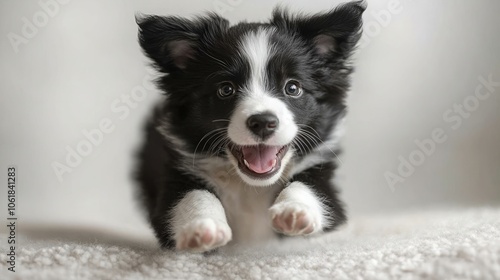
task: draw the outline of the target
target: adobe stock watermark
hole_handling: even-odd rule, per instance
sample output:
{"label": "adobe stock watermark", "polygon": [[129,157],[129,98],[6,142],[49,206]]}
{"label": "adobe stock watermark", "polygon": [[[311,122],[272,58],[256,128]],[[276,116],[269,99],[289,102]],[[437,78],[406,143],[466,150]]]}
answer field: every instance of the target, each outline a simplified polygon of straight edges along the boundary
{"label": "adobe stock watermark", "polygon": [[15,53],[18,53],[21,45],[24,44],[24,45],[28,44],[31,39],[35,38],[38,34],[40,29],[48,25],[50,19],[55,17],[60,11],[62,5],[68,4],[72,0],[40,0],[38,3],[40,10],[36,11],[30,18],[25,17],[21,17],[22,25],[19,35],[18,33],[11,32],[6,35]]}
{"label": "adobe stock watermark", "polygon": [[359,44],[359,48],[363,48],[367,46],[372,40],[374,38],[381,34],[382,30],[388,26],[389,26],[395,16],[400,14],[403,10],[403,6],[400,0],[390,0],[387,4],[386,8],[382,10],[376,11],[371,11],[371,15],[373,16],[374,20],[369,21],[363,24],[363,34],[360,40]]}
{"label": "adobe stock watermark", "polygon": [[67,145],[65,148],[66,154],[63,161],[52,161],[51,166],[58,180],[62,183],[64,174],[70,173],[82,163],[84,159],[92,153],[95,148],[102,144],[106,136],[115,130],[117,121],[122,121],[129,117],[132,111],[139,106],[139,103],[143,101],[149,96],[149,92],[156,88],[150,83],[154,78],[155,71],[149,68],[141,83],[143,84],[133,87],[128,94],[122,94],[120,97],[113,100],[110,105],[110,109],[113,114],[112,118],[104,117],[98,122],[95,128],[81,130],[82,138],[73,146]]}
{"label": "adobe stock watermark", "polygon": [[215,0],[212,5],[213,5],[213,8],[216,13],[222,16],[228,12],[234,11],[234,9],[241,5],[243,2],[243,0]]}
{"label": "adobe stock watermark", "polygon": [[[425,163],[426,159],[434,154],[440,144],[444,143],[450,138],[443,127],[439,127],[432,130],[428,138],[421,139],[415,139],[415,149],[409,153],[407,157],[400,155],[398,158],[399,164],[395,172],[385,171],[384,176],[391,191],[395,192],[395,186],[402,183],[416,171],[416,168]],[[494,81],[492,73],[486,78],[479,76],[478,79],[479,83],[476,87],[474,93],[464,98],[461,103],[455,103],[452,107],[443,113],[443,120],[447,126],[454,130],[460,129],[465,119],[470,118],[473,112],[477,110],[482,102],[489,98],[496,90],[500,85],[500,81]]]}

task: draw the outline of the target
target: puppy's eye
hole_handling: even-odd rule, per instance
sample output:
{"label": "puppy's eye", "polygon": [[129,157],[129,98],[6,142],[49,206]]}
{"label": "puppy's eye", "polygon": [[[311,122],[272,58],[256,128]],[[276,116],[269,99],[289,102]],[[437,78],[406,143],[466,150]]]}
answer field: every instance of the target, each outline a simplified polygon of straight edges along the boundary
{"label": "puppy's eye", "polygon": [[284,89],[286,94],[293,97],[297,97],[301,95],[302,91],[302,88],[299,82],[295,80],[289,80],[285,85]]}
{"label": "puppy's eye", "polygon": [[224,82],[220,84],[218,90],[218,96],[221,98],[226,98],[232,96],[235,92],[235,86],[230,82]]}

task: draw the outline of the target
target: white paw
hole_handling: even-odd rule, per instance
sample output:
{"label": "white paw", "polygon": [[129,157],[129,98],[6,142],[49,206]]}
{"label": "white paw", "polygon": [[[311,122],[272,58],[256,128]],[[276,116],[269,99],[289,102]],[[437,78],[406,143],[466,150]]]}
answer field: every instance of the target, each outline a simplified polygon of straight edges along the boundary
{"label": "white paw", "polygon": [[321,214],[304,204],[296,202],[281,202],[274,205],[269,209],[270,211],[272,221],[272,225],[275,231],[291,236],[302,235],[306,235],[320,231],[322,227],[322,218]]}
{"label": "white paw", "polygon": [[205,252],[227,244],[232,239],[232,232],[226,222],[220,222],[210,218],[204,218],[195,220],[182,227],[180,231],[176,233],[175,237],[177,250],[188,250],[198,252]]}

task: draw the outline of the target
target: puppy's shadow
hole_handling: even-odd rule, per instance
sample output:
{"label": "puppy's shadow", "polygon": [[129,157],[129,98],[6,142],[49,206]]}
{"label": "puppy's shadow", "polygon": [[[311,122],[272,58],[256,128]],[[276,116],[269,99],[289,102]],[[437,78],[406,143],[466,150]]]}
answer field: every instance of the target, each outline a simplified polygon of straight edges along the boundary
{"label": "puppy's shadow", "polygon": [[137,234],[137,233],[132,234],[124,231],[113,230],[87,226],[39,225],[30,225],[28,226],[20,226],[18,232],[20,238],[22,243],[28,243],[34,246],[54,245],[59,244],[74,244],[94,246],[110,246],[126,247],[135,250],[155,252],[160,251],[159,246],[152,233]]}

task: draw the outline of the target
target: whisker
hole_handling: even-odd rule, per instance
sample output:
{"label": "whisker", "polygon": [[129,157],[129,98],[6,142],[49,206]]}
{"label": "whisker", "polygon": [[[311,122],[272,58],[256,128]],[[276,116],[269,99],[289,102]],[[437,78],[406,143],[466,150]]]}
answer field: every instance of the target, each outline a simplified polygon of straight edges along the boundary
{"label": "whisker", "polygon": [[311,129],[316,135],[320,140],[320,136],[318,132],[312,127],[308,125],[303,124],[299,124],[297,125],[301,126]]}
{"label": "whisker", "polygon": [[304,140],[308,146],[311,152],[315,147],[319,146],[318,145],[318,141],[315,138],[310,135],[305,131],[303,131],[302,134],[302,136]]}
{"label": "whisker", "polygon": [[226,70],[230,70],[230,67],[223,61],[215,57],[206,51],[202,49],[200,49],[200,51],[207,55],[209,57],[216,61],[217,63],[218,64],[224,68]]}
{"label": "whisker", "polygon": [[208,148],[208,153],[212,155],[213,156],[215,156],[218,152],[219,143],[224,140],[225,136],[223,133],[221,135],[220,132],[212,142]]}
{"label": "whisker", "polygon": [[296,146],[298,149],[300,153],[305,154],[306,154],[306,150],[304,149],[303,142],[299,134],[298,137],[293,141],[296,141]]}
{"label": "whisker", "polygon": [[[217,133],[221,133],[224,130],[226,130],[226,128],[217,128],[205,134],[200,140],[197,144],[194,151],[193,162],[193,168],[195,164],[196,154],[196,153],[199,147],[203,141],[206,137],[210,136],[212,139],[213,135],[211,137],[210,135],[212,134],[217,135]],[[206,142],[203,148],[203,150],[206,145]]]}
{"label": "whisker", "polygon": [[306,148],[304,152],[312,152],[313,148],[318,145],[318,142],[312,137],[306,131],[302,129],[300,129],[299,132],[298,137],[305,147]]}
{"label": "whisker", "polygon": [[214,140],[212,144],[209,148],[209,153],[210,151],[212,156],[216,156],[221,152],[222,152],[224,147],[227,145],[228,141],[229,138],[224,134],[221,134]]}
{"label": "whisker", "polygon": [[309,134],[309,132],[305,131],[301,131],[301,135],[304,141],[308,144],[310,151],[311,151],[319,144],[317,140],[315,139],[313,135]]}
{"label": "whisker", "polygon": [[215,119],[217,120],[212,120],[212,122],[221,122],[225,121],[226,122],[230,122],[230,120],[228,119]]}
{"label": "whisker", "polygon": [[316,146],[320,145],[319,144],[319,142],[317,142],[322,140],[320,139],[310,132],[308,131],[303,130],[302,132],[303,136],[307,138],[308,140],[308,141],[312,142],[311,145],[314,144]]}
{"label": "whisker", "polygon": [[227,71],[226,71],[220,70],[222,71],[217,71],[210,74],[205,78],[205,81],[207,81],[214,77],[218,75],[223,75],[227,73]]}
{"label": "whisker", "polygon": [[316,135],[313,134],[313,133],[303,129],[301,131],[310,136],[313,137],[318,140],[325,145],[325,146],[331,153],[335,155],[335,156],[341,164],[342,166],[343,164],[343,162],[335,152],[321,139],[319,134],[313,127],[303,124],[299,124],[299,126],[301,126],[306,127],[312,130]]}
{"label": "whisker", "polygon": [[215,137],[215,139],[216,139],[225,133],[223,132],[225,131],[218,130],[220,131],[218,131],[211,136],[206,140],[204,146],[203,144],[202,150],[205,150],[206,145],[208,144],[213,137]]}

